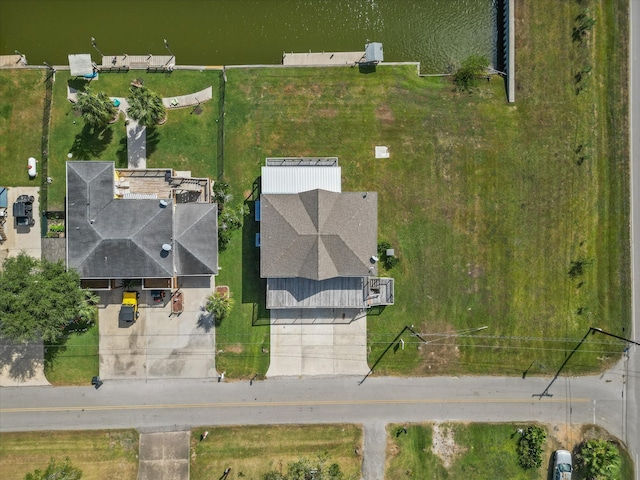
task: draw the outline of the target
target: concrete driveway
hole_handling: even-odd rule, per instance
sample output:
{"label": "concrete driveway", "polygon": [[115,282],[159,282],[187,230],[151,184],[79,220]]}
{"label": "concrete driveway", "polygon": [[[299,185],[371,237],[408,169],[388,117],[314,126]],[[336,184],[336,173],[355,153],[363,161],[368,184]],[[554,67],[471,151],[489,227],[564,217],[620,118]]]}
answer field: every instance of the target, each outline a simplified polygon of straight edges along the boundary
{"label": "concrete driveway", "polygon": [[175,432],[144,433],[140,435],[138,480],[189,480],[190,431]]}
{"label": "concrete driveway", "polygon": [[119,324],[118,318],[123,289],[100,293],[101,307],[99,311],[100,345],[100,375],[102,379],[215,378],[217,374],[215,368],[215,331],[212,318],[202,309],[206,298],[212,292],[210,280],[206,285],[182,289],[184,297],[184,311],[179,316],[171,315],[171,303],[168,294],[163,304],[154,304],[149,291],[142,291],[140,295],[140,315],[137,321],[123,329]]}
{"label": "concrete driveway", "polygon": [[270,365],[266,377],[287,376],[344,375],[364,375],[370,370],[367,361],[367,323],[366,314],[356,310],[322,309],[294,309],[290,310],[271,310],[270,343]]}
{"label": "concrete driveway", "polygon": [[[41,220],[39,212],[39,187],[10,187],[7,193],[8,207],[4,227],[6,241],[0,243],[0,266],[7,257],[14,257],[23,251],[34,258],[41,259]],[[44,374],[44,347],[42,341],[25,344],[15,345],[0,338],[0,386],[43,385],[50,385]],[[12,212],[13,204],[19,196],[24,195],[34,196],[33,210],[35,223],[33,227],[16,225]]]}

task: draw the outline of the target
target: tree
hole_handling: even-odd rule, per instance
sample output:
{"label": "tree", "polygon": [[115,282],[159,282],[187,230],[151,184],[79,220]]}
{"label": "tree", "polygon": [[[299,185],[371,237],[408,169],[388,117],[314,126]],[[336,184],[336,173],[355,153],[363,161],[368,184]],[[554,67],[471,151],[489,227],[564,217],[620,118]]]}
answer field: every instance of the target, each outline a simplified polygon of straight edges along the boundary
{"label": "tree", "polygon": [[621,465],[621,459],[620,454],[616,446],[612,443],[603,439],[592,439],[583,444],[577,456],[578,463],[583,470],[588,479],[599,480],[611,480],[619,478]]}
{"label": "tree", "polygon": [[24,480],[79,480],[82,476],[82,471],[72,465],[68,457],[62,462],[58,462],[53,458],[51,458],[50,463],[44,471],[36,470],[32,473],[28,473],[24,478]]}
{"label": "tree", "polygon": [[486,71],[489,65],[489,60],[483,56],[471,56],[464,60],[461,67],[453,74],[453,81],[458,91],[470,91],[477,86],[478,80],[480,78],[484,75],[486,75]]}
{"label": "tree", "polygon": [[92,320],[95,310],[89,305],[96,300],[79,287],[80,281],[78,274],[74,270],[66,271],[62,262],[54,263],[35,259],[22,252],[19,256],[6,259],[0,274],[0,335],[15,342],[26,342],[40,338],[51,343],[64,335],[64,328],[72,321],[80,319]]}
{"label": "tree", "polygon": [[161,99],[158,95],[144,87],[135,87],[131,89],[131,95],[128,99],[129,107],[127,110],[127,114],[142,125],[146,127],[151,127],[163,121],[166,117],[166,110]]}
{"label": "tree", "polygon": [[207,298],[207,302],[205,306],[206,311],[214,315],[217,322],[221,321],[229,315],[232,309],[234,302],[232,298],[228,295],[223,294],[218,292],[215,292]]}
{"label": "tree", "polygon": [[81,112],[83,119],[87,125],[94,129],[99,129],[104,127],[112,121],[117,114],[117,110],[108,96],[102,91],[95,94],[88,87],[83,94],[79,94],[77,101],[74,107],[77,111]]}

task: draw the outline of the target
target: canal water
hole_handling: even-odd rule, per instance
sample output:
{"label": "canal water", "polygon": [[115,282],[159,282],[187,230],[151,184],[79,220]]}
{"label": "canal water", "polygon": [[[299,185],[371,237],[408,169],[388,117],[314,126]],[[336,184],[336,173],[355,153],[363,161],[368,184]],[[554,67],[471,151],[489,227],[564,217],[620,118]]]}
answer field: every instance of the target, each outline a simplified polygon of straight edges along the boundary
{"label": "canal water", "polygon": [[91,37],[95,38],[97,49],[106,55],[127,54],[168,54],[163,39],[168,41],[170,51],[181,65],[216,65],[280,63],[283,52],[330,51],[362,51],[367,40],[383,42],[385,61],[420,61],[422,73],[439,73],[471,54],[485,55],[496,64],[496,0],[0,0],[0,54],[13,54],[15,50],[26,55],[30,65],[65,64],[69,53],[93,53],[96,60],[98,53],[91,44]]}

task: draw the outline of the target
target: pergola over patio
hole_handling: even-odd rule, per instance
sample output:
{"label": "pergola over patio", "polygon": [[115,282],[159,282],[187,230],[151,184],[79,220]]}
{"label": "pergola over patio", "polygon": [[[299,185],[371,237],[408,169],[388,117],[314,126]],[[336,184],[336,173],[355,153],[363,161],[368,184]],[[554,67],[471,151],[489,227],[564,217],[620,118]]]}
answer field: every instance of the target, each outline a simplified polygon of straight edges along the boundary
{"label": "pergola over patio", "polygon": [[71,76],[75,76],[90,77],[94,75],[94,69],[92,61],[90,54],[69,54],[68,56]]}

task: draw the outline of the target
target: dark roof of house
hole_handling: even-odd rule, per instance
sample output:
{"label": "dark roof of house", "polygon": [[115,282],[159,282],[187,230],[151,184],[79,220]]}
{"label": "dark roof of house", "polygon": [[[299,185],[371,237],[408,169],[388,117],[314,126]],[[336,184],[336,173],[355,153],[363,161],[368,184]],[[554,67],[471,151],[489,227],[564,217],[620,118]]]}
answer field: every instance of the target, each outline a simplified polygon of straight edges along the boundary
{"label": "dark roof of house", "polygon": [[[163,208],[157,199],[117,199],[114,194],[114,163],[99,161],[67,162],[67,265],[77,270],[81,278],[132,278],[171,277],[177,275],[217,274],[217,219],[217,206],[213,204],[179,204],[174,207],[172,200],[167,200],[167,206]],[[165,243],[173,246],[171,252],[165,252],[162,248]]]}
{"label": "dark roof of house", "polygon": [[322,280],[337,277],[371,276],[377,274],[377,266],[370,258],[377,253],[377,192],[345,192],[339,193],[316,189],[296,194],[265,194],[261,196],[261,235],[260,239],[261,257],[261,278],[298,277],[314,280]]}

